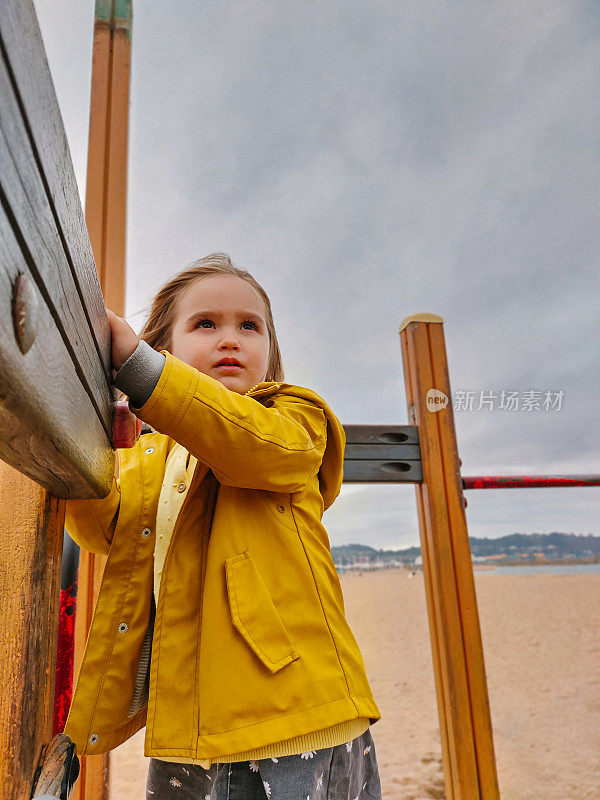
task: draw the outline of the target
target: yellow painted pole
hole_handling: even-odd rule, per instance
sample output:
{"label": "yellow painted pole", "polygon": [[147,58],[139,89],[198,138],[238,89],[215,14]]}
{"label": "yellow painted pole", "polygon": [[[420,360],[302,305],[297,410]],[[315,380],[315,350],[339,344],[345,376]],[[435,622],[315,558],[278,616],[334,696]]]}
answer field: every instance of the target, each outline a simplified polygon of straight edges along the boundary
{"label": "yellow painted pole", "polygon": [[[126,212],[129,103],[131,52],[132,0],[97,0],[95,10],[85,215],[92,248],[106,305],[119,315],[125,315],[125,298]],[[81,551],[80,558],[75,639],[74,678],[78,675],[106,560],[105,556]],[[72,794],[72,800],[108,800],[110,754],[80,756],[80,775]]]}
{"label": "yellow painted pole", "polygon": [[32,781],[42,747],[52,740],[62,549],[65,501],[53,497],[43,488],[5,462],[0,461],[0,683],[2,687],[2,701],[0,705],[0,783],[5,800],[25,800],[30,797]]}
{"label": "yellow painted pole", "polygon": [[424,313],[410,316],[403,321],[399,330],[402,350],[409,423],[418,426],[423,474],[422,483],[415,484],[427,605],[437,697],[447,800],[499,800],[499,795],[485,670],[468,533],[465,514],[442,317]]}

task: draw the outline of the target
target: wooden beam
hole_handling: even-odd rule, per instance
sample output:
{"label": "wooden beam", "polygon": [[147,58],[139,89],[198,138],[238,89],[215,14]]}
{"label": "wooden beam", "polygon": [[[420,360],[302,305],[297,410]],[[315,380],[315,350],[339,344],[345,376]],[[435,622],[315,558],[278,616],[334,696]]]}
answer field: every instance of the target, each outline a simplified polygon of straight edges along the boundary
{"label": "wooden beam", "polygon": [[418,482],[422,479],[418,430],[416,426],[396,425],[345,425],[346,443],[344,462],[344,483],[362,482],[380,482],[411,483]]}
{"label": "wooden beam", "polygon": [[106,306],[121,316],[125,314],[125,280],[127,176],[132,18],[131,0],[97,0],[95,15],[86,196],[86,219]]}
{"label": "wooden beam", "polygon": [[[499,796],[484,661],[467,527],[463,499],[442,318],[429,314],[406,318],[400,328],[400,334],[409,418],[410,423],[418,426],[421,450],[422,482],[415,485],[417,501],[427,605],[439,715],[447,800],[499,800]],[[433,389],[447,398],[445,404],[427,403]]]}
{"label": "wooden beam", "polygon": [[0,315],[2,330],[0,353],[0,458],[61,498],[104,497],[110,490],[115,461],[111,445],[114,390],[110,387],[110,333],[66,139],[37,21],[31,0],[4,0],[0,16],[0,251]]}
{"label": "wooden beam", "polygon": [[2,687],[2,701],[0,705],[0,768],[3,796],[7,800],[26,800],[30,797],[32,781],[42,747],[52,739],[53,708],[56,656],[56,633],[58,624],[64,502],[50,496],[47,491],[5,463],[0,462],[0,683]]}

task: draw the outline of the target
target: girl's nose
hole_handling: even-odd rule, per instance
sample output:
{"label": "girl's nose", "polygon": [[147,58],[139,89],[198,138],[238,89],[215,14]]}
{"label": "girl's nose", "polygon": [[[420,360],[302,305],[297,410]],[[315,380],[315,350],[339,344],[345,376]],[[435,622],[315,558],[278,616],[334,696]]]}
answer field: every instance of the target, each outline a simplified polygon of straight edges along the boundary
{"label": "girl's nose", "polygon": [[237,336],[233,333],[224,333],[222,337],[219,345],[219,349],[222,349],[224,347],[234,347],[239,349],[239,342]]}

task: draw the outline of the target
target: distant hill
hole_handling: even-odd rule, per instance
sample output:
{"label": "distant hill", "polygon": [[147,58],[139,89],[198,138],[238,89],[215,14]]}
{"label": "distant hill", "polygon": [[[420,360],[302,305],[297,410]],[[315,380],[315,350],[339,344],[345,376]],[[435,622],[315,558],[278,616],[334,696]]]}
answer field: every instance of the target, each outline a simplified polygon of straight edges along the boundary
{"label": "distant hill", "polygon": [[[571,558],[595,560],[600,554],[600,536],[577,534],[557,533],[546,534],[512,534],[494,539],[469,537],[471,552],[474,558],[494,556],[503,556],[507,559],[523,559],[527,556],[549,560]],[[415,558],[422,552],[419,546],[396,550],[385,550],[359,544],[350,544],[331,548],[333,559],[337,565],[347,565],[355,562],[394,561],[413,563]]]}
{"label": "distant hill", "polygon": [[524,552],[543,552],[549,555],[555,554],[580,556],[600,554],[600,536],[577,534],[554,533],[546,534],[513,534],[495,539],[479,538],[470,538],[472,554],[476,556],[496,555],[501,553]]}

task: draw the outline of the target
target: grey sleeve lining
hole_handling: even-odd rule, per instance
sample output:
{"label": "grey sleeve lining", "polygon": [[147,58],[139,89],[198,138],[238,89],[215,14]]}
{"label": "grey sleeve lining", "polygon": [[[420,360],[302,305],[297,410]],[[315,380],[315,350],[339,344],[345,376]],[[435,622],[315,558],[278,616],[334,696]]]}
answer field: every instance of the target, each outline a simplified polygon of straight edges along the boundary
{"label": "grey sleeve lining", "polygon": [[116,373],[113,383],[116,387],[127,395],[136,408],[141,408],[149,398],[158,382],[166,361],[164,354],[158,352],[141,339],[137,347]]}

